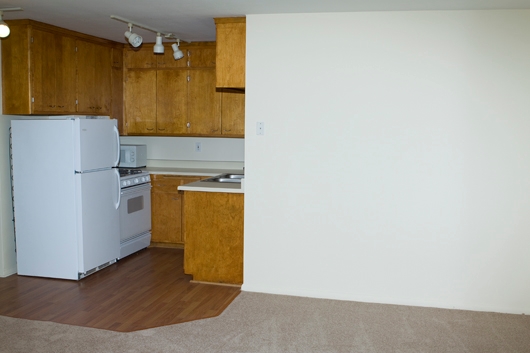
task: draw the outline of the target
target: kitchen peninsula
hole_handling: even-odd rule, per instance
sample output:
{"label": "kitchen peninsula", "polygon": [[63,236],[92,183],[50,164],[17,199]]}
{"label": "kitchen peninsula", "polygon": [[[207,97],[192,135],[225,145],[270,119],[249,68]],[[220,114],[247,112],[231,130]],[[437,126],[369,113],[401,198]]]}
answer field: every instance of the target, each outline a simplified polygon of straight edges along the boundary
{"label": "kitchen peninsula", "polygon": [[243,236],[244,214],[244,191],[242,187],[244,183],[224,183],[204,181],[199,181],[177,187],[184,192],[183,225],[185,242],[184,265],[184,273],[192,275],[194,281],[214,283],[229,285],[241,285],[243,281]]}

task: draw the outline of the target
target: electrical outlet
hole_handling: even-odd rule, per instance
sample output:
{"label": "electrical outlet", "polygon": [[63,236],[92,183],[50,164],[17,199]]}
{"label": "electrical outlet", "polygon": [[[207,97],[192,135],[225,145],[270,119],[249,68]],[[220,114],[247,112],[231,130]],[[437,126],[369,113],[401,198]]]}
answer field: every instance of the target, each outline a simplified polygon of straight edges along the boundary
{"label": "electrical outlet", "polygon": [[195,151],[197,152],[201,152],[202,150],[201,142],[196,142],[195,145]]}
{"label": "electrical outlet", "polygon": [[257,122],[256,129],[256,134],[259,135],[264,135],[264,122]]}

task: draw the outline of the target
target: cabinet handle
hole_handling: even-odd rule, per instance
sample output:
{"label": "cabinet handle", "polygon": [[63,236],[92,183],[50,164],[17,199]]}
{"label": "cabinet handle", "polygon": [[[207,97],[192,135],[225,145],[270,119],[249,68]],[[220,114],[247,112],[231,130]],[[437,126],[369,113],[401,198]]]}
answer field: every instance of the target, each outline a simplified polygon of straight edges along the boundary
{"label": "cabinet handle", "polygon": [[178,201],[180,199],[178,198],[172,198],[172,200]]}
{"label": "cabinet handle", "polygon": [[190,128],[190,123],[189,122],[186,124],[187,128]]}
{"label": "cabinet handle", "polygon": [[230,132],[231,130],[232,129],[227,129],[229,130],[225,129],[224,132]]}
{"label": "cabinet handle", "polygon": [[211,131],[212,133],[220,131],[218,129],[214,129],[216,130],[212,129]]}
{"label": "cabinet handle", "polygon": [[158,130],[163,131],[165,131],[165,128],[158,128]]}
{"label": "cabinet handle", "polygon": [[155,130],[154,129],[154,128],[145,128],[149,131]]}

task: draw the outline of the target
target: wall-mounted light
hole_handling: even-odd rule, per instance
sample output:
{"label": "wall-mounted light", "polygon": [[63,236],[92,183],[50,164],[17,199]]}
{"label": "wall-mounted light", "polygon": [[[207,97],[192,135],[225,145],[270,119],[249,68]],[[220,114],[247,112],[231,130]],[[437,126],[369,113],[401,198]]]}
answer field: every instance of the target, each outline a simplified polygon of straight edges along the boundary
{"label": "wall-mounted light", "polygon": [[154,44],[153,50],[155,54],[163,54],[164,52],[164,47],[162,43],[162,37],[160,33],[157,33],[155,45]]}
{"label": "wall-mounted light", "polygon": [[133,33],[132,34],[132,29],[133,25],[130,23],[128,23],[129,29],[129,30],[125,32],[125,36],[128,40],[129,43],[134,47],[138,47],[142,44],[143,38],[137,34]]}
{"label": "wall-mounted light", "polygon": [[0,38],[5,38],[9,36],[10,32],[10,30],[8,26],[3,20],[3,13],[6,11],[19,11],[23,10],[22,8],[18,7],[16,8],[8,8],[0,9]]}
{"label": "wall-mounted light", "polygon": [[177,60],[178,60],[184,57],[184,55],[183,53],[179,48],[180,41],[178,40],[177,39],[177,43],[172,44],[173,54],[174,59]]}

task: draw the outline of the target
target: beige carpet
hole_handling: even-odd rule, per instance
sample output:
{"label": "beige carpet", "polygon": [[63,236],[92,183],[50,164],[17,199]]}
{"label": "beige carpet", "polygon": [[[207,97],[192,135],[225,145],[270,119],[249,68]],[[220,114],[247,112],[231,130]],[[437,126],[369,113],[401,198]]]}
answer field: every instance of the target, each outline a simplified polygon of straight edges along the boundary
{"label": "beige carpet", "polygon": [[0,352],[188,352],[364,352],[474,352],[487,353],[530,352],[530,316],[424,308],[315,299],[242,292],[220,317],[128,333],[123,333],[45,322],[24,320],[0,316]]}

